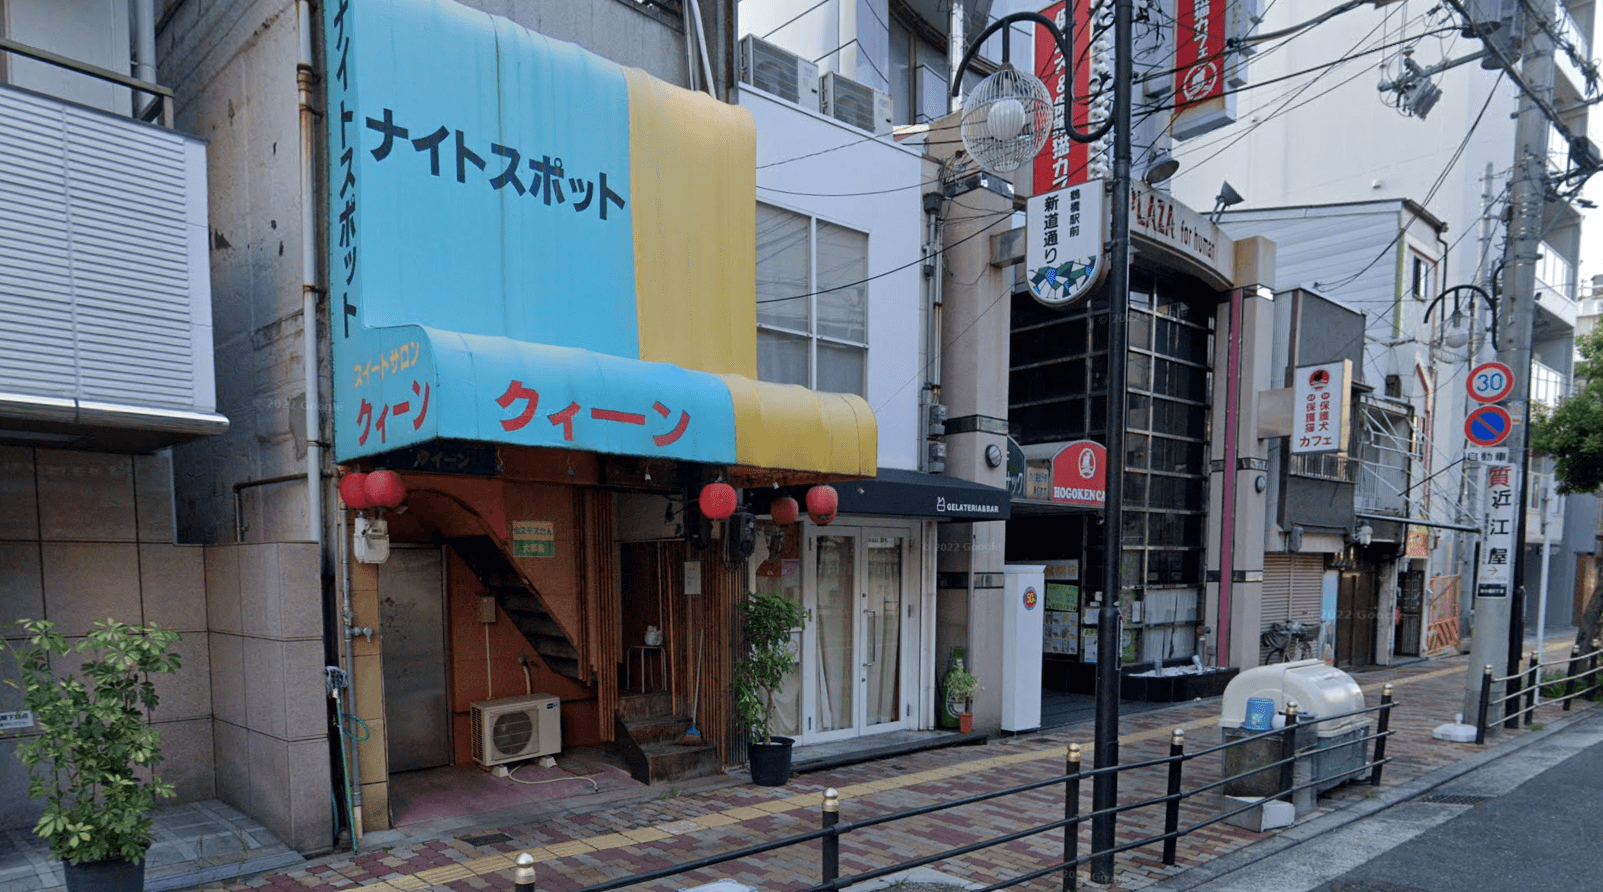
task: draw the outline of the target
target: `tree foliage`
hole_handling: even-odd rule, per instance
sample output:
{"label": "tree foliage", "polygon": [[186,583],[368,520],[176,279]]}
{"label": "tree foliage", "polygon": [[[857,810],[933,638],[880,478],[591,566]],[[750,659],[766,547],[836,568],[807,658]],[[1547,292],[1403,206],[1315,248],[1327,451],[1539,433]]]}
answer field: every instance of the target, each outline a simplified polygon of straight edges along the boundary
{"label": "tree foliage", "polygon": [[1533,417],[1529,437],[1531,449],[1552,456],[1555,462],[1555,473],[1560,491],[1567,493],[1593,493],[1603,486],[1603,326],[1577,340],[1576,345],[1583,358],[1577,365],[1575,377],[1578,386],[1574,394],[1560,403],[1557,408]]}
{"label": "tree foliage", "polygon": [[[1576,346],[1582,357],[1575,370],[1576,391],[1554,409],[1533,417],[1528,439],[1531,449],[1553,457],[1559,492],[1568,493],[1596,493],[1603,485],[1603,326],[1576,340]],[[1592,652],[1599,644],[1599,626],[1603,619],[1603,579],[1599,580],[1582,615],[1577,618],[1576,652],[1583,654]],[[1579,671],[1579,661],[1572,661],[1571,673]]]}

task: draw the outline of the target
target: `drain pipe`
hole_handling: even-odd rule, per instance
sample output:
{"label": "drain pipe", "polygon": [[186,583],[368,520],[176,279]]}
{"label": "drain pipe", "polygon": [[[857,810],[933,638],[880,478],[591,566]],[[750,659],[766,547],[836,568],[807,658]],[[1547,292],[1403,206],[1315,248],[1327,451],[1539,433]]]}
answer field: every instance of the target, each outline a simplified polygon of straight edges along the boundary
{"label": "drain pipe", "polygon": [[[296,73],[301,161],[302,308],[308,538],[319,546],[319,555],[324,551],[324,495],[322,477],[323,444],[319,390],[319,371],[317,227],[319,203],[315,188],[317,113],[312,100],[318,77],[313,66],[313,14],[309,0],[296,0],[298,35],[298,57]],[[371,641],[372,628],[354,628],[351,595],[351,578],[346,511],[336,511],[336,541],[334,549],[341,598],[340,633],[342,654],[348,680],[343,707],[353,717],[358,716],[353,645],[354,635],[363,634]],[[363,828],[360,756],[352,748],[343,760],[351,791],[347,803],[353,851],[358,845]],[[344,714],[336,716],[345,755],[346,720]]]}
{"label": "drain pipe", "polygon": [[319,395],[318,278],[316,225],[318,204],[315,192],[315,133],[317,116],[312,103],[313,89],[318,79],[312,65],[312,16],[309,0],[296,0],[299,29],[299,59],[296,73],[299,107],[301,163],[303,350],[305,400],[307,508],[308,538],[320,546],[324,544],[323,513],[321,415]]}
{"label": "drain pipe", "polygon": [[[133,0],[132,7],[134,22],[134,77],[147,83],[156,84],[156,64],[154,0]],[[151,103],[161,101],[160,97],[134,91],[131,97],[133,116],[142,120]]]}

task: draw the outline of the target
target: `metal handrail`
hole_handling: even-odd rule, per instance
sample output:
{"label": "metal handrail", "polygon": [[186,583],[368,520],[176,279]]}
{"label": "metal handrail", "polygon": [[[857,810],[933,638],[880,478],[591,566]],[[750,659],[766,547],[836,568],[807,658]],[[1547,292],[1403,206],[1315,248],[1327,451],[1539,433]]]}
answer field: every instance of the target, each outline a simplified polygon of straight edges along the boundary
{"label": "metal handrail", "polygon": [[173,90],[168,87],[145,81],[108,69],[14,41],[0,36],[0,51],[7,52],[122,86],[157,97],[157,101],[140,119],[149,122],[153,116],[151,112],[157,103],[161,106],[162,125],[170,129],[173,125]]}
{"label": "metal handrail", "polygon": [[[1300,725],[1312,726],[1378,712],[1379,731],[1344,742],[1340,746],[1361,746],[1375,740],[1374,758],[1339,774],[1345,780],[1370,772],[1369,784],[1379,786],[1382,767],[1392,760],[1384,755],[1385,739],[1397,733],[1389,728],[1390,711],[1396,706],[1388,684],[1379,705],[1299,723],[1294,710],[1288,710],[1287,725],[1188,753],[1184,751],[1184,730],[1175,731],[1168,756],[1081,771],[1079,746],[1070,745],[1063,773],[1052,778],[848,822],[840,821],[838,798],[833,790],[826,792],[820,829],[585,887],[577,892],[605,892],[681,874],[821,839],[823,847],[821,882],[800,892],[837,892],[844,887],[1057,830],[1064,830],[1064,857],[1055,863],[994,884],[979,892],[993,892],[1064,870],[1064,890],[1077,889],[1077,868],[1095,857],[1107,857],[1162,842],[1164,864],[1175,864],[1174,842],[1186,835],[1260,806],[1250,803],[1186,827],[1179,826],[1179,804],[1231,782],[1277,768],[1283,773],[1276,796],[1286,797],[1332,778],[1322,777],[1294,784],[1290,769],[1299,759],[1307,759],[1315,748],[1294,746]],[[839,857],[841,838],[854,831],[1049,787],[1064,788],[1064,817],[851,876],[840,876]],[[1169,768],[1169,793],[1088,812],[1079,811],[1080,783],[1101,774],[1165,767]],[[1079,854],[1079,826],[1095,819],[1159,805],[1167,806],[1163,831],[1107,849]],[[1282,758],[1254,763],[1250,768],[1188,790],[1180,790],[1182,766],[1201,757],[1272,737],[1280,739]]]}

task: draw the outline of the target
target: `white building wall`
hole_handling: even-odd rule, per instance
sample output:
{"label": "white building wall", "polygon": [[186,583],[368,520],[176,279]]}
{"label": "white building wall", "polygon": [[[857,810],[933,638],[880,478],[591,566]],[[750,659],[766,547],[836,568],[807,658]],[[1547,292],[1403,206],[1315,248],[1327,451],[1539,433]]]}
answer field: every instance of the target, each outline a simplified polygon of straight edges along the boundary
{"label": "white building wall", "polygon": [[[1481,111],[1498,77],[1472,61],[1435,78],[1443,97],[1425,119],[1404,116],[1386,104],[1376,86],[1382,75],[1375,66],[1399,53],[1403,47],[1362,55],[1355,54],[1427,31],[1427,20],[1444,26],[1440,16],[1428,20],[1425,3],[1397,3],[1378,9],[1364,7],[1335,17],[1292,40],[1272,42],[1249,61],[1249,82],[1255,86],[1237,94],[1237,123],[1175,145],[1181,169],[1172,182],[1175,196],[1195,207],[1212,207],[1222,181],[1229,181],[1246,200],[1243,208],[1411,198],[1448,224],[1449,239],[1465,238],[1451,256],[1446,282],[1473,282],[1479,229],[1481,177],[1488,162],[1497,172],[1507,169],[1513,156],[1514,87],[1504,79],[1463,153],[1448,170],[1448,162]],[[1268,33],[1306,21],[1330,9],[1326,0],[1281,0],[1267,4],[1258,33]],[[1414,57],[1422,66],[1479,49],[1479,42],[1450,35],[1422,42]],[[1341,58],[1357,55],[1306,86],[1313,76],[1274,81]]]}
{"label": "white building wall", "polygon": [[869,234],[869,288],[867,400],[877,417],[881,468],[919,469],[919,399],[926,372],[923,350],[921,248],[921,161],[916,152],[742,85],[739,103],[751,112],[757,127],[757,200],[782,208],[819,217]]}
{"label": "white building wall", "polygon": [[[8,0],[0,5],[0,35],[25,45],[127,75],[132,75],[128,0]],[[104,81],[41,62],[9,54],[0,54],[0,79],[13,85],[111,112],[126,114],[131,110],[129,91]]]}

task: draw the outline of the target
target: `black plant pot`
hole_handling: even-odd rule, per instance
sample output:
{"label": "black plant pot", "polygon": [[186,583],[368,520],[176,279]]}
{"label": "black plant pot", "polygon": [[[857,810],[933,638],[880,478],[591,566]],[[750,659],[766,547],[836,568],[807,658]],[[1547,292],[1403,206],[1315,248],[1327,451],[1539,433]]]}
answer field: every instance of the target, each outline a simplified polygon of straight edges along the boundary
{"label": "black plant pot", "polygon": [[776,735],[770,738],[770,743],[764,744],[753,741],[748,744],[748,755],[752,780],[755,785],[772,787],[783,786],[788,782],[791,767],[793,739]]}
{"label": "black plant pot", "polygon": [[64,869],[67,892],[142,892],[144,887],[145,863],[113,859],[104,861],[77,864],[65,863]]}

